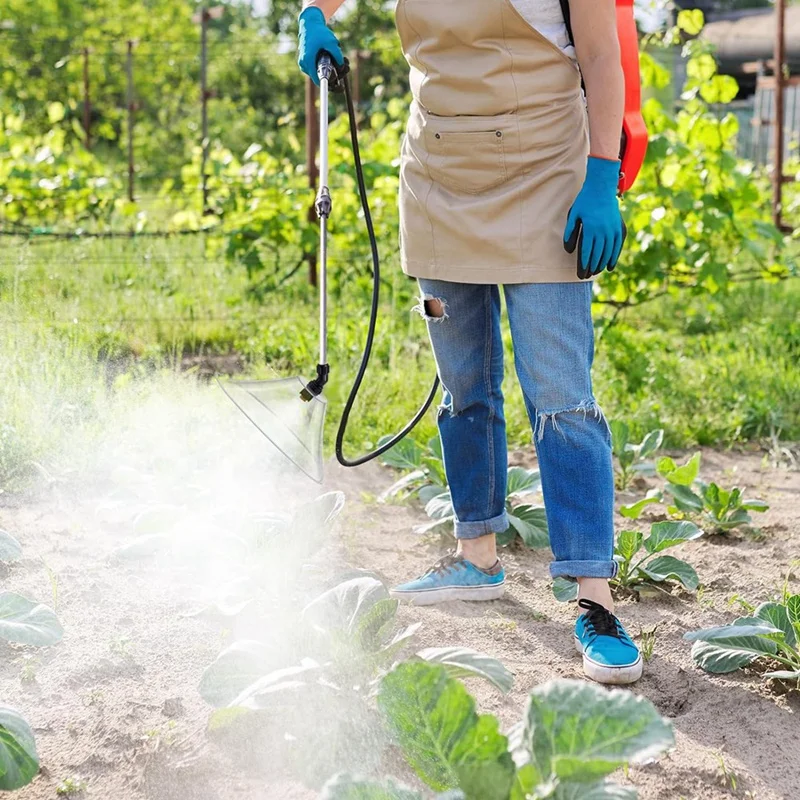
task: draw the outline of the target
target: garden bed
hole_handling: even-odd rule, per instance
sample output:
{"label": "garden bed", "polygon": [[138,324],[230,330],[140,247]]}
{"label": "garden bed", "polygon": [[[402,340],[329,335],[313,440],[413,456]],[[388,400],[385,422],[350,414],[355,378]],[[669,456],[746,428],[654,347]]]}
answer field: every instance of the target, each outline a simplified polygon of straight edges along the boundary
{"label": "garden bed", "polygon": [[[34,498],[5,498],[0,509],[0,527],[14,532],[24,549],[23,561],[1,568],[3,587],[54,605],[66,632],[61,644],[40,650],[0,645],[0,698],[26,716],[36,735],[43,769],[31,785],[15,794],[23,800],[54,797],[57,788],[86,787],[73,796],[127,799],[315,798],[266,750],[255,752],[205,728],[211,711],[198,694],[200,676],[225,643],[256,624],[245,609],[234,618],[197,612],[198,572],[166,558],[119,559],[118,547],[128,533],[109,511],[107,499],[51,489]],[[629,778],[646,800],[672,798],[794,800],[800,795],[796,745],[800,692],[764,680],[757,669],[714,677],[693,667],[684,632],[727,622],[737,616],[737,596],[757,603],[779,592],[793,561],[800,557],[800,472],[771,467],[760,452],[703,452],[704,476],[722,483],[743,485],[772,506],[758,521],[762,534],[739,533],[705,538],[679,546],[677,555],[691,560],[701,577],[701,590],[696,596],[678,590],[620,602],[619,611],[635,638],[655,628],[655,650],[636,689],[675,725],[677,748],[658,764],[631,769]],[[515,546],[503,555],[510,581],[505,599],[487,604],[452,603],[436,607],[401,609],[402,623],[422,622],[416,646],[466,645],[498,658],[514,673],[515,687],[506,697],[487,685],[469,683],[482,709],[497,714],[506,725],[517,720],[529,689],[554,677],[581,677],[580,661],[572,647],[571,626],[576,608],[555,601],[547,574],[548,553]],[[374,465],[354,472],[330,466],[328,488],[345,491],[347,502],[334,540],[325,544],[325,572],[352,567],[373,570],[392,584],[417,573],[443,552],[448,539],[435,535],[422,538],[411,530],[426,518],[416,505],[377,504],[371,498],[393,480],[390,471]],[[518,452],[515,461],[530,466],[530,453]],[[796,592],[800,581],[795,574],[789,582]]]}

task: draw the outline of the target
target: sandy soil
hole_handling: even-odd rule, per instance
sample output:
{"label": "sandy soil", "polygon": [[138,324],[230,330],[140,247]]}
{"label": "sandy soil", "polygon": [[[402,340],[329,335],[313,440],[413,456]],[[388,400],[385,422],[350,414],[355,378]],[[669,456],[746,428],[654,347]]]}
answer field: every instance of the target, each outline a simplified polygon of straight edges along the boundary
{"label": "sandy soil", "polygon": [[[19,709],[33,725],[41,757],[41,773],[30,786],[14,795],[22,800],[54,799],[59,782],[76,775],[87,784],[81,797],[123,800],[210,800],[314,797],[267,755],[244,764],[227,743],[205,733],[210,711],[196,691],[201,674],[226,642],[259,625],[257,620],[196,615],[192,590],[199,575],[178,569],[179,552],[166,559],[122,561],[112,556],[132,531],[95,513],[100,497],[76,496],[53,487],[28,498],[0,496],[0,526],[16,535],[25,550],[25,560],[0,569],[1,586],[56,605],[66,633],[61,644],[40,650],[0,644],[0,702]],[[704,587],[697,597],[685,594],[622,601],[618,611],[634,635],[657,626],[655,651],[636,690],[648,698],[674,723],[678,747],[660,763],[631,770],[630,779],[645,800],[756,798],[760,800],[798,800],[800,793],[800,692],[780,692],[751,671],[715,678],[693,668],[683,632],[732,620],[737,614],[729,599],[737,594],[757,603],[779,590],[793,559],[800,558],[800,472],[765,465],[762,453],[703,452],[703,477],[745,486],[772,506],[758,521],[763,537],[739,535],[701,539],[681,548],[699,572]],[[580,662],[571,645],[571,627],[576,607],[557,603],[550,592],[546,553],[513,548],[503,556],[510,579],[506,598],[489,604],[452,603],[438,607],[402,609],[402,622],[422,621],[417,646],[467,645],[500,658],[515,674],[515,689],[506,697],[479,683],[469,684],[483,709],[498,714],[506,725],[517,720],[529,689],[555,676],[581,677]],[[327,545],[326,564],[373,569],[391,583],[417,574],[449,544],[442,537],[421,538],[411,530],[425,517],[416,505],[380,505],[368,501],[394,480],[391,471],[372,465],[353,472],[330,466],[326,488],[344,490],[348,501],[334,541]],[[516,463],[533,464],[530,452],[516,453]],[[794,591],[800,591],[800,566],[790,580]]]}

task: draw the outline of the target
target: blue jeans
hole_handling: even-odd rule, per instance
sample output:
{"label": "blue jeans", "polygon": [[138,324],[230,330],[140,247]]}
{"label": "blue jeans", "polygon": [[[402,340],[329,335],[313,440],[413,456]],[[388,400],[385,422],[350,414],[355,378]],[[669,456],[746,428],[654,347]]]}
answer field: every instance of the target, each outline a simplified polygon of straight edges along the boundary
{"label": "blue jeans", "polygon": [[[591,378],[594,342],[591,314],[591,283],[507,284],[504,289],[518,376],[534,435],[554,562],[550,569],[552,576],[610,578],[616,574],[613,552],[614,487],[610,432],[607,423],[593,396]],[[458,539],[472,539],[505,531],[509,525],[506,510],[507,448],[502,390],[503,350],[500,323],[500,293],[498,285],[481,285],[420,279],[421,297],[418,309],[426,320],[444,394],[438,418],[445,467],[456,516],[455,534]]]}

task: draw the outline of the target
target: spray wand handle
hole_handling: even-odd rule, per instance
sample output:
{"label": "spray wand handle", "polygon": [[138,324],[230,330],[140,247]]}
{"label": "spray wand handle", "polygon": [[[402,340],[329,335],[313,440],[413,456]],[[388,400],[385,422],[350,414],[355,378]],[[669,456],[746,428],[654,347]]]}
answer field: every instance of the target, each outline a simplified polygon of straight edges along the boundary
{"label": "spray wand handle", "polygon": [[317,76],[321,84],[324,79],[330,83],[336,81],[337,72],[332,57],[329,52],[325,50],[321,50],[318,56],[317,65]]}

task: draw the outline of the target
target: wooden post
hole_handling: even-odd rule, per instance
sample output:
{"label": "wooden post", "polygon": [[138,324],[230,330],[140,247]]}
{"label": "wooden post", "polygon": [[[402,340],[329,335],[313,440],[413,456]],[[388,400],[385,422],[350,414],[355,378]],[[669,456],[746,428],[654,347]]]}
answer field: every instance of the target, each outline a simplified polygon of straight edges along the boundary
{"label": "wooden post", "polygon": [[134,178],[135,172],[133,142],[134,114],[135,106],[134,99],[133,76],[133,41],[128,39],[127,44],[126,69],[127,97],[127,144],[128,166],[128,200],[134,202]]}
{"label": "wooden post", "polygon": [[[307,77],[305,89],[306,155],[306,164],[309,186],[315,196],[318,179],[318,170],[316,162],[316,157],[319,146],[319,124],[316,111],[316,87],[311,79]],[[317,254],[314,250],[308,254],[306,259],[309,267],[309,284],[315,288],[318,283]],[[317,223],[317,218],[314,198],[308,210],[308,221],[313,224]]]}
{"label": "wooden post", "polygon": [[201,56],[200,71],[201,93],[201,173],[202,195],[202,206],[203,214],[207,213],[208,207],[207,166],[209,144],[208,139],[208,101],[209,97],[207,83],[207,34],[209,15],[207,6],[204,2],[200,14],[201,36]]}
{"label": "wooden post", "polygon": [[357,113],[361,100],[361,81],[360,79],[361,75],[360,71],[361,63],[361,50],[357,49],[351,53],[350,61],[351,65],[351,79],[353,102]]}
{"label": "wooden post", "polygon": [[83,123],[85,138],[85,149],[91,150],[91,139],[90,132],[91,110],[89,72],[89,47],[83,47]]}
{"label": "wooden post", "polygon": [[782,199],[784,148],[784,73],[785,51],[785,0],[776,0],[775,5],[776,25],[774,51],[774,73],[775,77],[774,100],[775,116],[773,133],[774,155],[773,190],[773,217],[776,227],[782,230]]}

